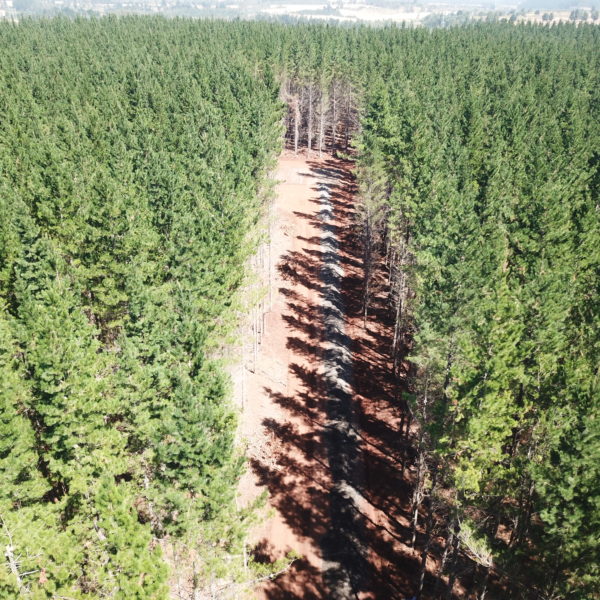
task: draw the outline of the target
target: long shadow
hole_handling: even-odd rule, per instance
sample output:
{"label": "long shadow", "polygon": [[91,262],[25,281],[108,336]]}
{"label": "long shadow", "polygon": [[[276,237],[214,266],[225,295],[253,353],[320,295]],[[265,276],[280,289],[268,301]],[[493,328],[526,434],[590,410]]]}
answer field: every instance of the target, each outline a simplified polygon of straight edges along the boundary
{"label": "long shadow", "polygon": [[[389,351],[392,317],[385,293],[385,277],[378,278],[367,331],[358,331],[361,315],[361,250],[354,224],[354,212],[351,199],[355,191],[354,176],[342,160],[309,161],[310,176],[326,179],[333,219],[328,221],[318,196],[324,188],[321,183],[315,186],[315,212],[295,215],[306,220],[320,233],[300,240],[311,246],[302,252],[289,252],[278,266],[279,272],[294,287],[279,289],[286,300],[285,322],[289,330],[287,344],[301,360],[288,368],[297,385],[293,396],[265,388],[271,399],[285,409],[285,420],[265,419],[263,425],[273,441],[270,462],[254,459],[250,465],[269,491],[271,502],[297,537],[310,543],[324,559],[318,567],[305,560],[297,560],[289,571],[264,586],[264,593],[269,600],[360,598],[386,599],[411,597],[414,593],[419,561],[418,554],[410,549],[410,505],[414,441],[401,435],[403,382],[393,379]],[[329,366],[341,364],[333,352],[349,352],[348,372],[335,371],[333,388]],[[266,539],[255,550],[255,555],[266,562],[276,559]],[[345,274],[339,279],[339,294],[330,293],[336,256]],[[434,588],[436,578],[426,577],[426,591]],[[340,252],[334,246],[324,247],[323,238],[335,240]],[[316,292],[319,302],[312,301]]]}

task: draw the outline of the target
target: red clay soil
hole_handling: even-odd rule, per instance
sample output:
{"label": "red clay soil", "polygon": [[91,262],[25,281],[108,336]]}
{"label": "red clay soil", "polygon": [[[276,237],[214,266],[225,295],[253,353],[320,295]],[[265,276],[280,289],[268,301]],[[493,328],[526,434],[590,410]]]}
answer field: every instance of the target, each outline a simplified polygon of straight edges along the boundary
{"label": "red clay soil", "polygon": [[[393,380],[389,350],[392,324],[386,299],[384,273],[378,273],[378,289],[365,330],[361,313],[362,272],[360,243],[354,225],[355,183],[351,163],[327,155],[320,159],[286,153],[280,159],[276,176],[279,181],[273,212],[272,255],[275,271],[272,307],[265,317],[265,329],[254,372],[247,375],[242,434],[250,441],[250,469],[240,485],[242,502],[246,503],[266,489],[273,515],[254,532],[255,557],[270,562],[293,550],[302,556],[290,569],[256,591],[257,598],[273,600],[352,598],[367,599],[402,599],[414,595],[420,557],[406,545],[410,537],[410,470],[402,471],[401,462],[412,454],[410,443],[401,436],[400,382]],[[345,334],[350,341],[352,373],[349,397],[355,419],[351,427],[357,451],[353,456],[352,497],[339,503],[339,488],[329,434],[331,417],[322,359],[327,351],[323,321],[323,220],[319,217],[323,185],[328,189],[334,216],[328,229],[336,235],[339,246],[339,265],[343,270],[340,305],[345,313]],[[332,560],[348,571],[351,594],[336,592],[335,579],[327,575]],[[425,589],[431,589],[435,582],[428,576]],[[352,525],[343,525],[344,514]]]}

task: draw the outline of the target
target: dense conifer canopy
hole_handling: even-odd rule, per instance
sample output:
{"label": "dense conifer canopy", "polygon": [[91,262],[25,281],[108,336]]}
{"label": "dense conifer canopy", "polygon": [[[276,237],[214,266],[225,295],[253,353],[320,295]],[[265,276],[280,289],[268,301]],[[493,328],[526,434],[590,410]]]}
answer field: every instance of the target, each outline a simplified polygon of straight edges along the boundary
{"label": "dense conifer canopy", "polygon": [[365,240],[365,315],[368,310],[370,269],[384,260],[390,273],[390,300],[397,317],[397,334],[391,342],[399,360],[408,353],[413,364],[409,407],[420,428],[418,513],[423,496],[439,503],[444,523],[428,520],[428,534],[442,536],[457,553],[460,542],[482,571],[476,578],[483,591],[490,574],[509,574],[507,594],[515,598],[597,598],[600,587],[600,303],[600,52],[598,27],[485,25],[443,30],[382,29],[111,17],[105,19],[0,22],[0,481],[1,598],[165,598],[168,575],[161,549],[167,541],[190,548],[200,557],[199,582],[222,576],[243,538],[246,515],[236,514],[234,494],[243,463],[234,446],[235,416],[219,356],[239,314],[238,297],[263,211],[265,179],[280,146],[284,127],[291,144],[338,150],[355,138]]}

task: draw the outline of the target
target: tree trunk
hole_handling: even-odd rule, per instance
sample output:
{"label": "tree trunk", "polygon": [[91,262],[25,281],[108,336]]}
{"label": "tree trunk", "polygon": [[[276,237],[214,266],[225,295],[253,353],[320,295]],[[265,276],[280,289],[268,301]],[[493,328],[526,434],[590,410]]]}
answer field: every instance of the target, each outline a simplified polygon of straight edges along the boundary
{"label": "tree trunk", "polygon": [[319,138],[318,142],[319,148],[319,157],[323,156],[322,155],[323,146],[325,134],[325,124],[326,118],[325,97],[323,91],[321,93],[320,105],[319,126]]}
{"label": "tree trunk", "polygon": [[298,150],[299,137],[300,121],[300,115],[301,117],[300,108],[300,102],[298,96],[295,96],[293,101],[294,121],[294,152],[297,156]]}
{"label": "tree trunk", "polygon": [[404,285],[405,275],[403,271],[401,271],[399,278],[398,288],[396,300],[396,310],[394,328],[394,334],[392,347],[393,357],[393,370],[394,374],[398,374],[399,360],[399,345],[401,333],[401,325],[403,313],[404,293]]}
{"label": "tree trunk", "polygon": [[425,468],[425,457],[422,448],[422,441],[419,445],[417,463],[417,474],[412,502],[412,526],[411,547],[414,548],[416,543],[418,522],[419,509],[422,501],[423,491],[423,480]]}
{"label": "tree trunk", "polygon": [[421,561],[418,586],[417,592],[415,596],[417,600],[421,600],[424,583],[424,580],[426,572],[426,566],[430,548],[433,537],[428,531],[425,545],[421,554]]}
{"label": "tree trunk", "polygon": [[308,88],[308,109],[307,132],[307,144],[308,152],[310,153],[312,146],[313,119],[313,96],[314,92],[313,88],[313,84],[311,83]]}
{"label": "tree trunk", "polygon": [[456,565],[460,543],[459,533],[460,527],[458,520],[454,520],[454,524],[453,535],[449,559],[449,568],[448,566],[449,577],[444,596],[444,600],[451,600],[455,581],[457,576],[456,569]]}
{"label": "tree trunk", "polygon": [[437,481],[437,466],[434,465],[433,469],[431,486],[429,494],[429,501],[427,511],[427,516],[425,532],[426,538],[425,544],[421,556],[421,561],[418,587],[416,595],[416,600],[421,600],[423,589],[425,576],[427,569],[427,560],[433,539],[434,520],[433,501],[433,497],[435,492]]}
{"label": "tree trunk", "polygon": [[335,153],[336,147],[336,141],[337,119],[337,94],[336,96],[337,86],[333,83],[332,90],[332,110],[331,133],[331,149],[332,153]]}
{"label": "tree trunk", "polygon": [[554,569],[553,567],[552,573],[549,584],[546,590],[546,597],[551,598],[553,597],[554,593],[558,580],[561,568],[561,556],[562,546],[559,546],[556,551]]}
{"label": "tree trunk", "polygon": [[363,326],[366,330],[369,303],[370,297],[370,285],[372,273],[372,233],[370,209],[366,207],[365,237],[364,244],[364,254],[363,259],[364,263],[363,267],[364,271],[363,300]]}
{"label": "tree trunk", "polygon": [[388,279],[388,286],[391,287],[392,281],[396,266],[396,252],[392,245],[391,241],[389,239],[385,242],[387,243],[386,259],[388,274],[387,281]]}
{"label": "tree trunk", "polygon": [[480,568],[485,570],[485,572],[481,583],[479,592],[478,596],[478,600],[485,600],[490,574],[490,568],[481,565]]}
{"label": "tree trunk", "polygon": [[420,502],[413,501],[412,512],[413,510],[412,524],[412,528],[411,547],[414,548],[416,544],[417,531],[418,523],[418,518]]}
{"label": "tree trunk", "polygon": [[350,117],[350,101],[349,96],[346,101],[346,105],[345,126],[345,140],[344,145],[346,153],[349,145],[349,139]]}
{"label": "tree trunk", "polygon": [[407,411],[407,417],[405,427],[404,437],[408,438],[410,433],[410,428],[412,424],[412,419],[413,417],[412,412],[408,406],[408,403],[406,403]]}
{"label": "tree trunk", "polygon": [[443,576],[448,560],[451,555],[454,539],[454,531],[455,523],[453,520],[446,531],[446,535],[443,555],[439,567],[433,597],[438,598]]}

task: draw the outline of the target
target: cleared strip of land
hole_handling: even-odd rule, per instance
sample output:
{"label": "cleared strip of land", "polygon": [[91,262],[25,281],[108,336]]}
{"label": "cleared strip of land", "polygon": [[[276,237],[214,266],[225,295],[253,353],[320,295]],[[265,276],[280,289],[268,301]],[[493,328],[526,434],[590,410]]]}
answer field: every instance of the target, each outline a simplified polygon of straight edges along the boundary
{"label": "cleared strip of land", "polygon": [[[351,163],[327,156],[320,159],[284,154],[280,159],[276,176],[279,182],[272,212],[271,242],[272,308],[265,316],[264,334],[255,360],[248,361],[245,384],[245,403],[242,433],[250,442],[251,469],[241,484],[244,502],[267,490],[273,515],[255,532],[252,542],[258,543],[258,557],[270,562],[293,550],[302,556],[289,571],[257,590],[260,599],[335,599],[395,597],[409,591],[410,572],[417,563],[400,541],[409,499],[398,469],[399,440],[395,434],[399,417],[389,380],[389,359],[383,350],[386,304],[375,299],[372,317],[365,331],[360,314],[360,246],[352,239],[355,190]],[[385,454],[379,448],[392,449]]]}

